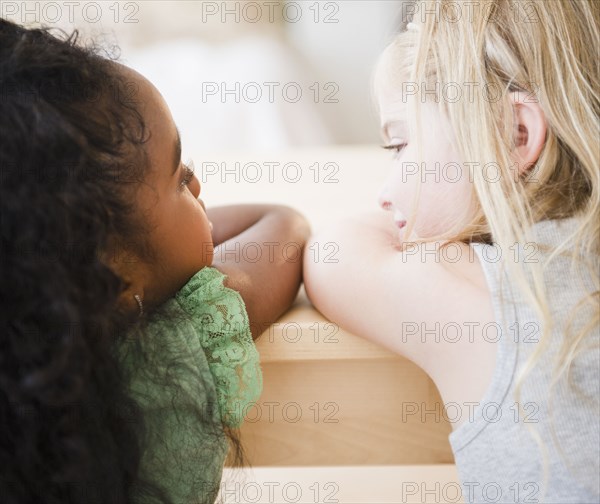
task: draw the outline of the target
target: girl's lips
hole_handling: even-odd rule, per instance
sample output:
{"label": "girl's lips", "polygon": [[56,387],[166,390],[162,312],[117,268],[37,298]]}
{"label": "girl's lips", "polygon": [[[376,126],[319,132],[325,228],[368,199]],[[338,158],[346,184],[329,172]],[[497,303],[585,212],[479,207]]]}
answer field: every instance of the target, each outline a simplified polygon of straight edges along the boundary
{"label": "girl's lips", "polygon": [[401,220],[399,221],[394,221],[396,225],[399,229],[401,229],[406,226],[406,220]]}

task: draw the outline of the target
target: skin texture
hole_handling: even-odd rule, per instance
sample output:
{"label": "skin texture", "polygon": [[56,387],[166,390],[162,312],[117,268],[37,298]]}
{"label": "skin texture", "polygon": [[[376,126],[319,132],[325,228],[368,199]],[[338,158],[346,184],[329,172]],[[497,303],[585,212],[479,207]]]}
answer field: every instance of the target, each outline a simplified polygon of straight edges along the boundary
{"label": "skin texture", "polygon": [[126,76],[140,103],[140,111],[150,132],[150,137],[145,148],[151,166],[136,196],[139,212],[147,217],[153,228],[148,239],[157,256],[156,264],[146,264],[138,258],[131,258],[131,267],[124,272],[134,284],[145,305],[158,305],[177,291],[194,273],[212,262],[211,233],[208,218],[199,199],[200,184],[194,176],[187,187],[181,185],[185,170],[180,160],[174,173],[175,146],[177,131],[167,104],[153,85],[137,72],[121,65],[121,70]]}
{"label": "skin texture", "polygon": [[[411,161],[415,151],[403,125],[403,109],[393,93],[382,93],[380,105],[382,130],[387,145],[407,142],[409,146],[395,155],[389,177],[379,196],[384,211],[347,219],[321,231],[311,238],[310,243],[334,242],[338,244],[337,262],[314,262],[309,253],[305,256],[304,280],[307,293],[312,302],[327,318],[353,333],[376,342],[411,360],[428,373],[438,388],[444,403],[452,401],[460,404],[481,399],[491,380],[496,358],[496,344],[483,338],[482,327],[495,320],[491,296],[478,258],[468,245],[455,243],[452,255],[436,254],[443,242],[431,242],[404,252],[397,247],[403,233],[394,223],[402,213],[407,218],[414,187],[413,180],[401,181],[401,163]],[[442,225],[450,225],[449,217],[465,224],[472,210],[469,204],[472,183],[467,179],[451,184],[435,183],[433,176],[425,179],[416,225],[418,236],[425,238],[435,235]],[[513,159],[523,171],[538,159],[547,132],[544,116],[538,104],[521,102],[519,95],[513,94],[516,143]],[[424,152],[427,162],[426,169],[434,171],[436,162],[459,161],[446,120],[432,106],[424,108]],[[444,331],[451,324],[461,328],[458,341],[443,337]],[[452,425],[455,429],[469,417],[465,414]],[[475,327],[471,336],[468,327]]]}
{"label": "skin texture", "polygon": [[[145,259],[129,250],[126,260],[112,260],[111,266],[128,284],[119,301],[127,312],[137,313],[139,309],[134,294],[141,296],[146,311],[162,303],[174,295],[193,275],[205,266],[214,266],[228,276],[225,285],[239,291],[245,302],[251,324],[252,334],[255,339],[291,305],[300,286],[302,274],[302,262],[301,253],[310,232],[307,222],[299,213],[287,207],[275,205],[237,205],[206,210],[200,196],[202,190],[199,180],[180,160],[176,148],[177,130],[167,105],[157,89],[140,74],[120,64],[118,70],[124,73],[135,91],[135,98],[141,102],[140,111],[150,132],[150,138],[144,146],[150,162],[150,168],[136,194],[139,212],[152,228],[146,239],[155,253],[155,260]],[[249,248],[243,248],[250,243],[259,249],[250,253]],[[291,251],[298,251],[295,258]],[[234,252],[226,254],[222,250]]]}
{"label": "skin texture", "polygon": [[[441,233],[457,223],[463,229],[474,214],[475,208],[470,197],[474,190],[467,168],[455,147],[455,137],[447,120],[439,115],[437,104],[429,102],[422,104],[421,112],[423,147],[423,174],[417,173],[417,145],[414,139],[409,138],[409,130],[404,118],[405,105],[402,100],[402,94],[386,89],[380,95],[379,103],[381,114],[382,135],[386,146],[399,146],[394,155],[388,177],[378,197],[379,204],[384,209],[392,212],[394,222],[410,217],[414,197],[421,177],[423,181],[414,229],[415,235],[425,238]],[[514,92],[510,95],[520,119],[520,124],[515,124],[515,135],[517,147],[511,158],[521,173],[540,156],[546,133],[546,126],[542,111],[538,104],[526,102],[526,95]]]}
{"label": "skin texture", "polygon": [[394,152],[392,164],[388,177],[379,195],[378,200],[381,207],[392,212],[394,221],[410,218],[414,196],[421,178],[425,182],[422,186],[414,231],[417,236],[424,237],[443,232],[456,222],[466,223],[474,211],[473,207],[469,205],[472,188],[466,172],[461,177],[454,166],[462,166],[460,157],[453,146],[453,136],[447,124],[439,119],[435,104],[423,103],[422,120],[426,127],[425,145],[423,147],[423,163],[428,169],[421,174],[417,170],[417,150],[416,143],[410,141],[408,129],[404,121],[398,119],[401,108],[400,104],[384,97],[381,109],[387,112],[382,129],[385,143],[389,146],[405,146]]}

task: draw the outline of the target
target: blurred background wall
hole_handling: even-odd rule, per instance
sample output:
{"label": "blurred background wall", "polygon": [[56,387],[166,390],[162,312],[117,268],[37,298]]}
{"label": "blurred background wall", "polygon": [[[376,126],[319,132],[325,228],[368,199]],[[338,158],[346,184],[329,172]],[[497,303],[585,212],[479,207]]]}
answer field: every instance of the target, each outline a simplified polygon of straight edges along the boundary
{"label": "blurred background wall", "polygon": [[120,47],[120,61],[144,74],[163,94],[181,131],[184,147],[193,145],[196,152],[201,149],[236,151],[283,149],[288,147],[379,142],[378,120],[370,96],[370,78],[378,55],[399,29],[409,0],[269,1],[230,0],[224,1],[6,1],[0,1],[0,15],[22,24],[54,26],[70,32],[77,27],[85,39],[92,37],[110,48]]}

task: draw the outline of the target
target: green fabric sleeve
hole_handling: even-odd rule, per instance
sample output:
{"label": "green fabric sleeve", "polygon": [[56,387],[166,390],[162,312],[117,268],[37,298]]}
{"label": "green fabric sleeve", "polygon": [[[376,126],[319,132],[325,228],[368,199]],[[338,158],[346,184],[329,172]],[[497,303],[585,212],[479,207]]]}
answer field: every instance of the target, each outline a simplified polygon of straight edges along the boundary
{"label": "green fabric sleeve", "polygon": [[223,423],[234,428],[241,426],[246,408],[258,399],[263,387],[259,355],[251,335],[250,326],[244,302],[239,293],[224,286],[225,275],[215,268],[207,267],[198,272],[175,296],[175,300],[190,317],[203,349],[214,380]]}

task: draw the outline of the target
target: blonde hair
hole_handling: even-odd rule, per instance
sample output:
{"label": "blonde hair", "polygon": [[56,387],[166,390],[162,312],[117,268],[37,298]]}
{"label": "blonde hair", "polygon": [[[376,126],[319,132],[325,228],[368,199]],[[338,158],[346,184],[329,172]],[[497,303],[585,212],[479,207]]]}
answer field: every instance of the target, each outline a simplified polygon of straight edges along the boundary
{"label": "blonde hair", "polygon": [[[544,267],[559,254],[571,258],[571,274],[577,264],[584,264],[593,282],[594,290],[575,306],[565,326],[565,338],[557,357],[550,390],[566,372],[568,382],[571,364],[582,350],[583,340],[600,324],[598,271],[600,252],[598,141],[600,108],[598,62],[600,3],[593,0],[558,0],[537,2],[516,0],[483,0],[469,10],[463,2],[440,0],[421,0],[406,30],[397,35],[381,56],[375,76],[374,89],[408,83],[416,83],[416,92],[405,97],[411,139],[416,136],[420,161],[422,157],[420,110],[424,90],[428,96],[435,94],[440,110],[448,119],[456,138],[456,147],[463,159],[470,160],[469,173],[474,186],[473,203],[477,214],[466,227],[449,229],[443,234],[411,242],[447,241],[443,246],[457,241],[495,243],[504,252],[514,244],[532,241],[531,226],[539,221],[577,217],[580,223],[573,234],[565,237],[540,268],[539,262],[503,261],[527,302],[533,307],[542,327],[539,344],[517,378],[516,395],[518,405],[524,380],[539,361],[542,353],[549,346],[554,322],[547,298],[543,276]],[[547,122],[545,145],[534,167],[520,176],[512,171],[510,154],[514,147],[513,108],[509,95],[514,90],[534,96],[543,111]],[[479,88],[465,99],[451,100],[439,96],[451,84],[466,85]],[[483,169],[492,160],[501,174],[496,184],[487,180]],[[414,199],[405,235],[409,237],[414,226],[420,186]],[[546,452],[538,432],[529,429],[544,455],[544,488],[548,472]],[[572,334],[572,324],[578,316],[587,315],[587,322],[579,332]],[[483,89],[493,90],[498,96],[493,101]]]}

